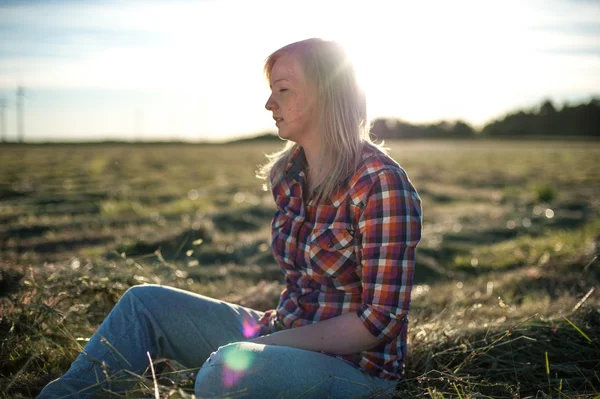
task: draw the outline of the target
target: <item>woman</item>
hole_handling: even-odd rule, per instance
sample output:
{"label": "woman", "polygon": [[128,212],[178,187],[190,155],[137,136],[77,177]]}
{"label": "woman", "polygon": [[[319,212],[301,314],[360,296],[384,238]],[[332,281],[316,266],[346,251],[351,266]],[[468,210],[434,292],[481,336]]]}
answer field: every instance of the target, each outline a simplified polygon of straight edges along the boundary
{"label": "woman", "polygon": [[268,57],[264,68],[272,90],[266,106],[276,122],[280,137],[288,141],[285,149],[271,156],[258,175],[268,180],[277,208],[272,224],[272,245],[275,258],[285,273],[285,286],[277,308],[264,313],[172,288],[154,285],[132,287],[126,292],[65,375],[49,384],[39,398],[84,397],[100,389],[117,391],[128,387],[122,380],[132,371],[139,374],[148,366],[149,356],[171,358],[190,368],[201,367],[196,378],[195,394],[204,399],[239,392],[241,396],[261,398],[369,396],[376,392],[393,392],[397,380],[402,376],[406,351],[407,314],[409,306],[416,247],[421,235],[421,209],[418,195],[401,167],[369,140],[365,98],[357,83],[354,71],[341,46],[328,40],[311,39],[284,46]]}

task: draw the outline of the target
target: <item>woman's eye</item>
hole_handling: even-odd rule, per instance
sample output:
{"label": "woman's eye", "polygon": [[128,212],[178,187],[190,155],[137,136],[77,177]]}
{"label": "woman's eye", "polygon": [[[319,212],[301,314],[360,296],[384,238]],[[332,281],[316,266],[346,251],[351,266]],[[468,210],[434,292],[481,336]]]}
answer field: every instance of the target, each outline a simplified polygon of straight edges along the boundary
{"label": "woman's eye", "polygon": [[289,90],[287,88],[283,88],[278,90],[280,91],[278,92],[285,92]]}

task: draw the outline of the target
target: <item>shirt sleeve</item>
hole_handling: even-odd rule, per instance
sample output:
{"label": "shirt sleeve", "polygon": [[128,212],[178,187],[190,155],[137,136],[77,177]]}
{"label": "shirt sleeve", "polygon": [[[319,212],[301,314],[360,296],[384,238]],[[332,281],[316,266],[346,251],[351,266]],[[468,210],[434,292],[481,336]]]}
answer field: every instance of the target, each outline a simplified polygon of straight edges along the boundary
{"label": "shirt sleeve", "polygon": [[388,342],[396,338],[406,324],[412,287],[416,247],[421,237],[422,214],[420,198],[404,172],[400,169],[385,169],[378,174],[368,196],[359,224],[361,238],[362,278],[362,303],[357,310],[357,314],[367,329],[378,339]]}

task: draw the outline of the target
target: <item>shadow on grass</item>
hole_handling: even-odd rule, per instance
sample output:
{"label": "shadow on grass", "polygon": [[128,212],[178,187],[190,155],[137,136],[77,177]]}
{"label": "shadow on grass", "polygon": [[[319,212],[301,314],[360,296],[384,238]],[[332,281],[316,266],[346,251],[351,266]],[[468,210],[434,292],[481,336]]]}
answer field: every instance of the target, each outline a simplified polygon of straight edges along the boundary
{"label": "shadow on grass", "polygon": [[31,243],[20,241],[13,245],[8,245],[4,243],[0,242],[0,250],[12,251],[18,254],[21,254],[30,251],[35,253],[52,254],[93,246],[105,245],[106,244],[113,241],[115,239],[110,235],[97,235],[99,236],[87,237],[82,237],[67,239],[52,240],[48,239],[43,241],[43,242]]}
{"label": "shadow on grass", "polygon": [[409,355],[406,379],[397,386],[400,397],[413,397],[436,393],[462,393],[462,397],[468,397],[474,393],[496,397],[537,397],[541,393],[555,395],[560,391],[564,394],[597,394],[600,384],[597,372],[600,368],[600,309],[592,305],[568,316],[579,331],[564,318],[558,318],[552,321],[542,321],[528,320],[513,326],[461,330],[456,335],[448,336],[442,329],[428,331],[428,340],[424,341],[414,337]]}
{"label": "shadow on grass", "polygon": [[[165,237],[159,240],[150,242],[144,241],[139,241],[130,245],[119,245],[116,249],[116,253],[125,253],[127,257],[132,257],[146,255],[154,253],[159,250],[164,258],[169,260],[178,259],[184,259],[188,250],[195,248],[199,241],[208,243],[212,242],[212,232],[205,226],[201,226],[197,229],[187,229],[178,234]],[[114,258],[115,254],[113,252],[106,254],[107,258]]]}
{"label": "shadow on grass", "polygon": [[[271,208],[258,205],[250,207],[218,213],[212,216],[210,221],[202,224],[196,229],[186,229],[180,233],[164,237],[154,241],[139,241],[130,245],[121,245],[116,248],[116,253],[124,253],[128,256],[142,256],[152,254],[159,250],[164,260],[196,260],[203,265],[231,263],[246,264],[269,264],[274,262],[267,243],[259,238],[250,244],[244,243],[236,243],[227,245],[214,236],[220,233],[229,234],[233,233],[252,232],[268,225],[273,213]],[[106,254],[108,258],[114,257],[114,254]]]}
{"label": "shadow on grass", "polygon": [[527,232],[522,229],[511,229],[494,227],[492,228],[454,233],[448,233],[443,236],[443,243],[447,245],[450,244],[460,244],[466,247],[495,244],[504,241],[516,238],[518,236]]}
{"label": "shadow on grass", "polygon": [[230,211],[220,213],[213,216],[212,219],[216,229],[223,232],[230,232],[251,231],[256,230],[264,226],[268,225],[274,213],[273,209],[262,206],[254,206],[247,208],[237,209]]}
{"label": "shadow on grass", "polygon": [[32,225],[14,227],[10,227],[4,231],[7,237],[23,239],[32,238],[41,236],[47,232],[54,229],[52,226],[46,225],[39,225],[36,224]]}
{"label": "shadow on grass", "polygon": [[418,248],[417,252],[413,282],[415,284],[432,284],[441,281],[445,281],[451,279],[461,278],[467,275],[464,271],[455,269],[453,262],[456,256],[468,253],[468,250],[459,247],[443,245],[438,248]]}
{"label": "shadow on grass", "polygon": [[23,277],[23,273],[21,271],[8,267],[4,267],[0,272],[0,297],[7,296],[18,291],[20,288]]}
{"label": "shadow on grass", "polygon": [[137,257],[155,254],[159,251],[162,258],[167,261],[196,261],[203,266],[236,263],[241,265],[254,264],[266,265],[275,262],[265,242],[259,239],[249,244],[226,245],[214,243],[212,239],[212,232],[208,229],[201,228],[199,229],[187,229],[180,233],[152,242],[139,241],[131,245],[121,245],[116,248],[116,252],[111,252],[104,255],[109,259],[117,258],[117,254],[124,253],[128,257]]}
{"label": "shadow on grass", "polygon": [[555,265],[546,265],[542,268],[531,268],[527,269],[522,273],[515,274],[514,277],[500,283],[497,288],[497,292],[501,297],[513,299],[516,304],[521,304],[526,300],[535,301],[548,296],[552,301],[558,299],[564,296],[568,296],[575,292],[587,292],[592,287],[596,286],[600,280],[600,269],[590,269],[582,271],[582,262],[578,261],[567,264]]}

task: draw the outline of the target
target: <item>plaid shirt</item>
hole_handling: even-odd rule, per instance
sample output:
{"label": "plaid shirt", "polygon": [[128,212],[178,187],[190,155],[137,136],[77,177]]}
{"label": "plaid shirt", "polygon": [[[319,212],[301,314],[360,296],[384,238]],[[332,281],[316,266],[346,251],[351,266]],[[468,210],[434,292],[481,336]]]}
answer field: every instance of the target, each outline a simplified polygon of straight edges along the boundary
{"label": "plaid shirt", "polygon": [[385,379],[399,379],[404,371],[404,359],[406,355],[407,315],[409,308],[415,258],[415,250],[421,236],[421,201],[405,172],[395,161],[374,147],[365,146],[357,172],[347,180],[346,188],[338,191],[331,199],[314,204],[303,200],[305,174],[302,166],[304,159],[303,151],[299,146],[286,169],[284,178],[272,187],[277,208],[272,224],[272,246],[274,257],[285,273],[285,288],[282,292],[277,309],[267,311],[260,321],[262,335],[285,329],[302,326],[335,317],[348,312],[356,312],[366,328],[382,342],[372,349],[349,355],[339,355],[323,352],[349,362],[369,374]]}

